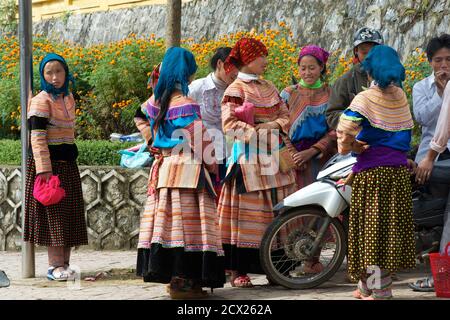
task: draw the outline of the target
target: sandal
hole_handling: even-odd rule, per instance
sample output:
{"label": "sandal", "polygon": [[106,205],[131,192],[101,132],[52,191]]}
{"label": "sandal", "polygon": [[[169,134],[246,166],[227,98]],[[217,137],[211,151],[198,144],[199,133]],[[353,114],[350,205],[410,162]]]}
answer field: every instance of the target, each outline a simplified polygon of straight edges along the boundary
{"label": "sandal", "polygon": [[352,292],[354,298],[362,300],[389,300],[393,298],[392,295],[392,294],[384,296],[382,296],[374,297],[374,294],[367,296],[362,293],[359,289],[357,289]]}
{"label": "sandal", "polygon": [[360,290],[360,289],[357,288],[357,289],[352,292],[353,297],[357,299],[360,299],[365,300],[371,296],[367,296],[363,294]]}
{"label": "sandal", "polygon": [[307,261],[304,263],[303,270],[304,273],[315,274],[321,273],[324,269],[324,267],[321,262],[317,261],[318,262]]}
{"label": "sandal", "polygon": [[182,290],[169,288],[169,292],[171,299],[178,300],[198,299],[202,299],[207,297],[208,295],[206,291],[204,290],[199,291],[199,290],[192,289],[188,290]]}
{"label": "sandal", "polygon": [[237,277],[236,277],[233,282],[233,287],[247,288],[251,288],[253,287],[253,283],[252,285],[251,280],[248,275],[242,275]]}
{"label": "sandal", "polygon": [[[49,267],[48,270],[47,275],[47,279],[53,281],[67,281],[69,278],[69,273],[62,267]],[[61,270],[62,268],[62,272]]]}
{"label": "sandal", "polygon": [[180,278],[175,276],[171,281],[171,282],[166,288],[171,298],[175,300],[194,299],[199,299],[206,298],[208,295],[206,291],[201,288],[201,286],[194,284],[193,280]]}
{"label": "sandal", "polygon": [[427,278],[417,280],[415,283],[408,283],[408,285],[413,291],[424,292],[433,292],[435,291],[434,286],[434,281],[432,277],[425,277]]}

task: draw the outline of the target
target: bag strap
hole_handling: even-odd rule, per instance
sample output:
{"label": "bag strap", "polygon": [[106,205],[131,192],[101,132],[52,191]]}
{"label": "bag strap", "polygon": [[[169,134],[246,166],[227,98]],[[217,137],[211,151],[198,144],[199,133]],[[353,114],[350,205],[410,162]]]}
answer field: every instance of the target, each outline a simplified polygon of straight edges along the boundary
{"label": "bag strap", "polygon": [[144,152],[147,148],[147,142],[144,142],[141,146],[137,153],[135,154],[140,154]]}

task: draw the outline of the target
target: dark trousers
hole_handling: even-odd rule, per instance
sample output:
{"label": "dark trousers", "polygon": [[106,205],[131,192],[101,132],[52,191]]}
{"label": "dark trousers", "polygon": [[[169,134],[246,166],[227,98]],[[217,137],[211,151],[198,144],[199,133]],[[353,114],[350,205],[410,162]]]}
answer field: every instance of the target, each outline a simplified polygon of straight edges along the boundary
{"label": "dark trousers", "polygon": [[450,153],[446,154],[441,154],[439,161],[435,163],[431,174],[430,181],[431,184],[437,183],[442,185],[443,188],[446,188],[447,196],[448,198],[444,216],[444,221],[443,232],[440,244],[440,252],[443,253],[448,242],[450,242],[450,195],[449,191],[450,185]]}

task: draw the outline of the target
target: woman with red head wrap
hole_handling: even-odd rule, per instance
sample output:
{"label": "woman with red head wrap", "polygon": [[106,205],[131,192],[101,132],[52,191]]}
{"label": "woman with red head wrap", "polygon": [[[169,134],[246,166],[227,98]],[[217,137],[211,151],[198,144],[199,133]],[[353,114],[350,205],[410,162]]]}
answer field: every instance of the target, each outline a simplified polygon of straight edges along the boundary
{"label": "woman with red head wrap", "polygon": [[289,129],[289,115],[285,104],[281,99],[275,86],[270,82],[261,78],[267,66],[267,49],[260,41],[250,38],[243,38],[236,43],[225,63],[225,69],[231,70],[236,66],[239,70],[238,78],[226,89],[222,103],[222,124],[227,140],[232,146],[231,154],[227,162],[227,173],[218,206],[226,266],[230,273],[232,286],[245,287],[253,286],[247,273],[263,273],[259,260],[259,249],[262,237],[267,227],[273,221],[273,207],[279,200],[296,191],[294,171],[280,172],[275,156],[283,145],[280,134],[287,134]]}

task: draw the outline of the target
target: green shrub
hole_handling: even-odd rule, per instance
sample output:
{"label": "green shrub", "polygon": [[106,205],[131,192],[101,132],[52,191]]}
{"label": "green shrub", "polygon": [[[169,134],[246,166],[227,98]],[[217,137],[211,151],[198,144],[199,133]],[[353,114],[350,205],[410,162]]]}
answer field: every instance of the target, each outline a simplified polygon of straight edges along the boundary
{"label": "green shrub", "polygon": [[126,143],[114,142],[98,140],[78,140],[77,144],[79,152],[78,160],[78,164],[81,165],[112,166],[118,166],[120,163],[120,159],[121,155],[117,151],[136,145],[138,143]]}
{"label": "green shrub", "polygon": [[124,48],[115,47],[113,52],[106,54],[104,58],[99,61],[95,69],[88,77],[89,84],[92,88],[92,94],[88,96],[87,103],[89,107],[83,109],[84,116],[91,116],[92,121],[101,126],[102,130],[99,137],[96,133],[90,135],[88,130],[84,133],[80,133],[82,138],[90,137],[103,138],[108,138],[110,134],[114,132],[125,133],[131,133],[137,131],[133,120],[136,109],[149,97],[150,93],[146,86],[149,71],[162,60],[164,52],[160,47],[148,47],[145,49],[140,49],[140,45],[137,41],[133,41]]}
{"label": "green shrub", "polygon": [[3,139],[1,140],[0,141],[0,164],[7,165],[20,165],[21,161],[21,141],[19,140],[9,140]]}
{"label": "green shrub", "polygon": [[[76,142],[79,152],[79,156],[77,161],[79,165],[84,165],[89,166],[93,165],[100,166],[118,166],[120,163],[120,156],[117,151],[128,148],[137,144],[138,143],[128,143],[112,142],[104,140],[96,141],[98,140],[80,140]],[[21,165],[21,140],[10,140],[2,139],[0,142],[0,165]]]}

